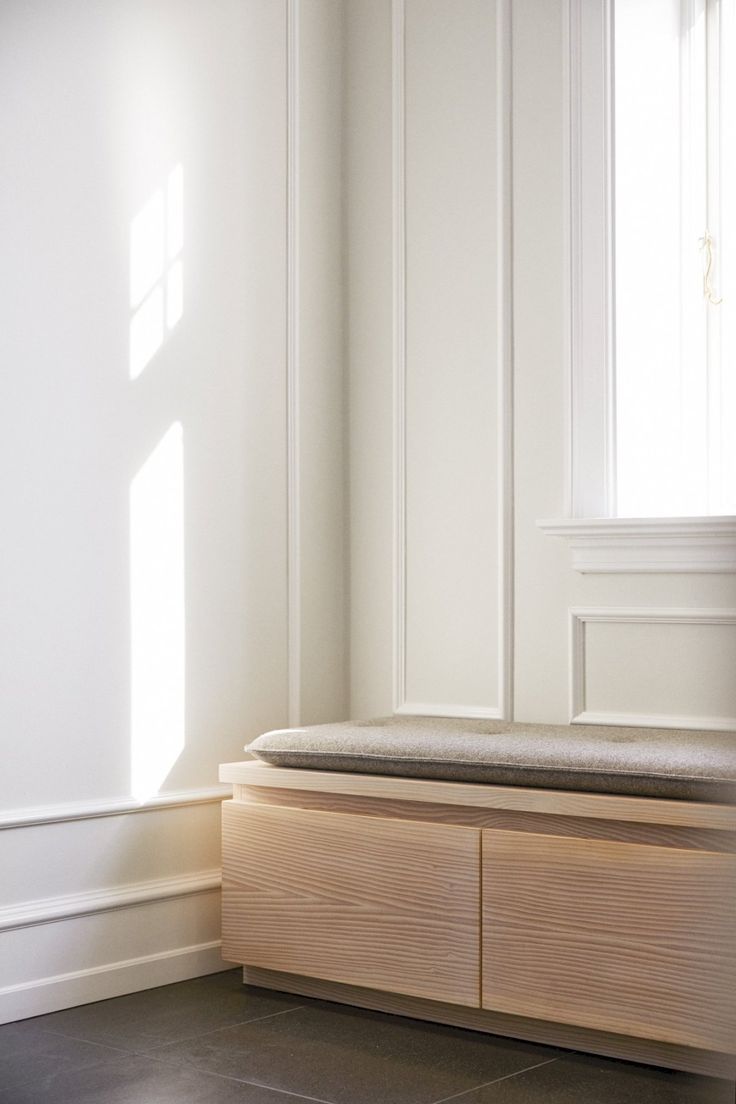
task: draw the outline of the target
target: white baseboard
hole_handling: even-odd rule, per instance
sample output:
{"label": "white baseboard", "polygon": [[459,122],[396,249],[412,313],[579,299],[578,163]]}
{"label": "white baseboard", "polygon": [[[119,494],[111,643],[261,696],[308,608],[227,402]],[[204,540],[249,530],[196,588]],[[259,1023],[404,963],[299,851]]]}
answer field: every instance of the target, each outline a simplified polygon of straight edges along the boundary
{"label": "white baseboard", "polygon": [[130,797],[118,797],[62,804],[18,808],[0,813],[0,830],[22,828],[128,814],[145,813],[188,806],[221,802],[231,796],[231,788],[217,785],[205,788],[166,792],[140,800]]}
{"label": "white baseboard", "polygon": [[48,923],[75,919],[81,917],[179,898],[218,891],[221,887],[222,877],[219,868],[109,888],[22,902],[16,905],[0,908],[0,932]]}
{"label": "white baseboard", "polygon": [[227,970],[236,965],[222,961],[220,940],[107,964],[71,973],[53,976],[26,983],[0,988],[0,1024],[44,1014],[62,1009]]}

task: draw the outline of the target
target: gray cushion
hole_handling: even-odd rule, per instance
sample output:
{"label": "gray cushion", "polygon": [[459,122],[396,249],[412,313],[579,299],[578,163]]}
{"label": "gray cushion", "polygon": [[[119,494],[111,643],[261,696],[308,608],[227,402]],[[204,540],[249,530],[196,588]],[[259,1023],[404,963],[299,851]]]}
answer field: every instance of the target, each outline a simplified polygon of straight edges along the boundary
{"label": "gray cushion", "polygon": [[267,763],[279,766],[438,779],[704,801],[733,802],[736,794],[736,733],[588,725],[569,726],[402,716],[275,731],[260,736],[246,749]]}

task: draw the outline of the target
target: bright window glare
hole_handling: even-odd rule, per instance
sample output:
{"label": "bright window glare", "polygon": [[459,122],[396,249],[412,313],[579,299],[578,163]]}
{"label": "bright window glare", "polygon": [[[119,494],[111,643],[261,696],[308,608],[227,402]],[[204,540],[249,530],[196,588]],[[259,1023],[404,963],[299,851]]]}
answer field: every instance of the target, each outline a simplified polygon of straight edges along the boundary
{"label": "bright window glare", "polygon": [[[702,29],[685,32],[681,25],[681,0],[616,0],[615,194],[616,198],[616,392],[618,513],[623,516],[668,515],[696,512],[701,480],[689,495],[685,485],[693,483],[692,459],[683,464],[683,411],[681,401],[681,372],[688,370],[705,379],[705,347],[695,348],[681,311],[681,236],[690,235],[694,302],[702,324],[702,299],[698,284],[700,270],[696,243],[703,226],[686,226],[687,201],[681,205],[681,65],[684,33],[702,37]],[[701,410],[690,407],[689,442],[702,464],[705,458]],[[703,135],[688,135],[696,146]],[[704,151],[699,150],[704,179]],[[701,401],[702,387],[692,400]]]}
{"label": "bright window glare", "polygon": [[722,108],[720,114],[721,189],[724,199],[721,212],[720,263],[720,292],[724,303],[717,309],[720,328],[720,369],[717,388],[713,388],[715,400],[718,404],[718,439],[720,463],[717,468],[718,480],[716,509],[721,513],[736,515],[736,201],[736,79],[736,0],[721,0],[721,60],[720,71]]}
{"label": "bright window glare", "polygon": [[130,233],[130,285],[131,307],[136,308],[163,274],[164,266],[164,192],[159,188],[151,197],[131,222]]}
{"label": "bright window glare", "polygon": [[142,372],[163,343],[164,335],[164,304],[162,287],[158,284],[132,317],[130,325],[130,379],[136,379]]}
{"label": "bright window glare", "polygon": [[736,513],[736,152],[736,83],[733,60],[736,43],[736,0],[615,0],[615,351],[616,513],[620,516],[686,516]]}
{"label": "bright window glare", "polygon": [[180,422],[172,425],[133,480],[130,491],[131,618],[131,793],[140,800],[157,793],[185,745],[185,604],[183,489],[183,434]]}

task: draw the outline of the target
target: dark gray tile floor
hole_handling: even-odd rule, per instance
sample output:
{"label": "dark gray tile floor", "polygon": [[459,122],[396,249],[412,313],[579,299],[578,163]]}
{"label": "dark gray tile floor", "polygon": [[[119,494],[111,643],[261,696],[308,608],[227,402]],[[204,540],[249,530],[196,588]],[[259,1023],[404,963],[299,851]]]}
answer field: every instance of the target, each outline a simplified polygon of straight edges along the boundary
{"label": "dark gray tile floor", "polygon": [[332,1104],[435,1104],[451,1100],[463,1104],[734,1104],[734,1086],[725,1082],[560,1051],[555,1049],[242,986],[239,971],[230,971],[0,1027],[0,1104],[293,1104],[316,1100]]}

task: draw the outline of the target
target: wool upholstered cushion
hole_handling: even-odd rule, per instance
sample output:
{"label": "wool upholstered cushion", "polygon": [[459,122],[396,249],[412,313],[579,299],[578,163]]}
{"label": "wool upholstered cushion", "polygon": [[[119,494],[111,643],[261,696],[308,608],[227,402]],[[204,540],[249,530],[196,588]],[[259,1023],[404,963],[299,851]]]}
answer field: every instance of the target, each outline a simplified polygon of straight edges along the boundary
{"label": "wool upholstered cushion", "polygon": [[332,771],[346,771],[480,783],[732,803],[736,798],[736,732],[724,732],[584,725],[550,725],[401,716],[273,731],[259,737],[245,749],[271,765]]}

